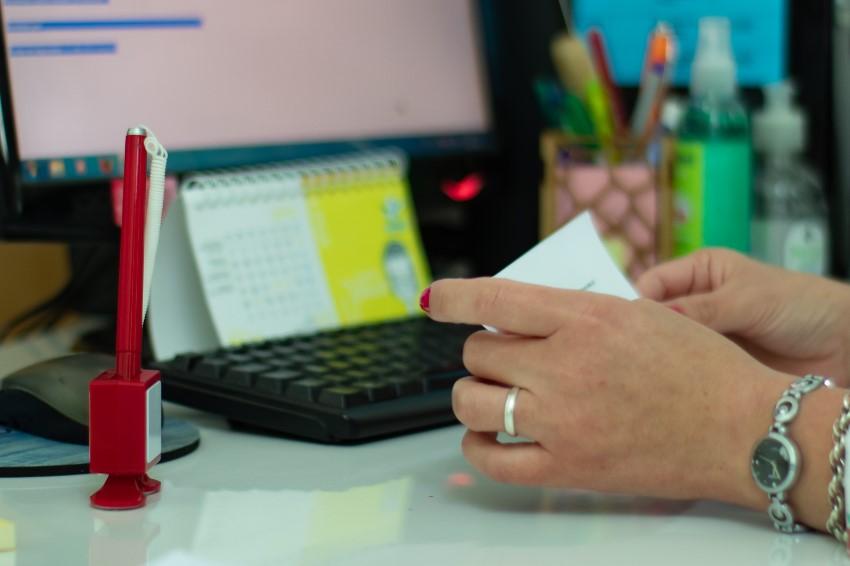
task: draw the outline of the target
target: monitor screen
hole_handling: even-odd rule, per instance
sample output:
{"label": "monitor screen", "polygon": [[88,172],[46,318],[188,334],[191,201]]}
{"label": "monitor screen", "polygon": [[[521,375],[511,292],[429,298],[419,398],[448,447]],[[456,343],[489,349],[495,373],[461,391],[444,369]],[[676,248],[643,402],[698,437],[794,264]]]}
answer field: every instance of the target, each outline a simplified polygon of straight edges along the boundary
{"label": "monitor screen", "polygon": [[480,150],[489,144],[490,116],[478,18],[478,3],[474,0],[247,0],[232,2],[194,0],[2,0],[2,20],[10,102],[5,129],[11,160],[23,184],[109,178],[120,172],[124,131],[135,124],[149,125],[169,151],[169,169],[176,172],[291,158],[390,144],[412,152]]}

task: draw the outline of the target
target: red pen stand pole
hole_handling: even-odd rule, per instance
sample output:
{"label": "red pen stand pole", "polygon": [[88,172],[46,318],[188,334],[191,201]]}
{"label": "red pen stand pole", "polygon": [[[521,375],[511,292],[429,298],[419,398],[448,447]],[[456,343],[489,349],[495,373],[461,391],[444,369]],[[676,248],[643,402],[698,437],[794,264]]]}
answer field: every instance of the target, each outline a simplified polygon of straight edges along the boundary
{"label": "red pen stand pole", "polygon": [[129,129],[126,135],[122,222],[119,268],[118,307],[116,326],[116,368],[103,373],[91,382],[89,392],[90,412],[90,472],[108,474],[105,484],[91,496],[91,505],[105,509],[128,509],[144,506],[146,495],[159,491],[160,483],[147,475],[147,471],[160,460],[161,448],[161,387],[159,371],[141,370],[142,321],[146,192],[146,152],[144,146],[146,132],[139,128]]}

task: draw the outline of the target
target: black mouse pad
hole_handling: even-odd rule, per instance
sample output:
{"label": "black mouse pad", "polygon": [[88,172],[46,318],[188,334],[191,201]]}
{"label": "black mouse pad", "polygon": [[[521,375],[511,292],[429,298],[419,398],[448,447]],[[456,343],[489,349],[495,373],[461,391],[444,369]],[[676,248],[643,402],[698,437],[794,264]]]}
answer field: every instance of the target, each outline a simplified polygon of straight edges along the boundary
{"label": "black mouse pad", "polygon": [[[77,474],[89,473],[89,455],[88,446],[58,442],[0,426],[0,477],[22,477]],[[165,417],[163,425],[162,436],[162,453],[161,462],[166,462],[193,452],[200,444],[200,435],[198,429],[187,421]]]}

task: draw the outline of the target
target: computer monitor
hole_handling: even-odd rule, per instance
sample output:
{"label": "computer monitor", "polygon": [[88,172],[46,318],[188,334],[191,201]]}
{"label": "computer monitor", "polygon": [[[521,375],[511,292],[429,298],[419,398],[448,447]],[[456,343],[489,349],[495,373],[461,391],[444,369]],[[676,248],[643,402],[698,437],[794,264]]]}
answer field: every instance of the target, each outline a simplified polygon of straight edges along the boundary
{"label": "computer monitor", "polygon": [[107,180],[120,175],[124,130],[141,122],[152,128],[169,151],[169,171],[175,173],[288,159],[392,145],[415,155],[481,152],[492,146],[488,83],[477,0],[247,0],[240,2],[141,0],[4,0],[0,8],[5,69],[0,84],[4,126],[4,175],[0,205],[0,228],[7,236],[52,238],[87,237],[115,233],[109,224]]}

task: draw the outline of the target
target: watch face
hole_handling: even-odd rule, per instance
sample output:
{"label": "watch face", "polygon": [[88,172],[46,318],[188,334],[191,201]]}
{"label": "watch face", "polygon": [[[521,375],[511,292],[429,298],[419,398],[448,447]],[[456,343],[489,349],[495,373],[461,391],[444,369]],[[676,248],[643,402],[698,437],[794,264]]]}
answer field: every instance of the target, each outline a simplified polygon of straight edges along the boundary
{"label": "watch face", "polygon": [[753,476],[755,480],[763,490],[769,493],[776,493],[787,490],[793,482],[797,464],[796,449],[788,439],[779,435],[771,434],[760,441],[754,450],[751,466]]}

